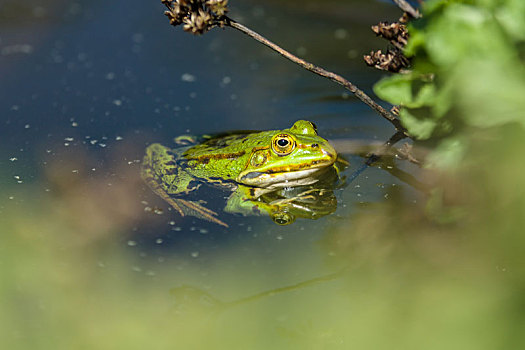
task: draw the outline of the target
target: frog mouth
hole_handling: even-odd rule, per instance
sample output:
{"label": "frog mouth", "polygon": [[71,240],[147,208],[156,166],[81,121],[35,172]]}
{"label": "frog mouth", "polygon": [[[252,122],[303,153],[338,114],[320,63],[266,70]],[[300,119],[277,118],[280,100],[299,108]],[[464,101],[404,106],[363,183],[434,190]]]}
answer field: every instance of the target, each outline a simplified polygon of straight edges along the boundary
{"label": "frog mouth", "polygon": [[318,160],[307,164],[303,166],[297,165],[293,165],[270,168],[263,171],[253,171],[242,175],[237,181],[241,183],[252,186],[268,188],[277,188],[307,185],[317,182],[319,180],[318,176],[322,173],[328,170],[333,163],[333,160]]}

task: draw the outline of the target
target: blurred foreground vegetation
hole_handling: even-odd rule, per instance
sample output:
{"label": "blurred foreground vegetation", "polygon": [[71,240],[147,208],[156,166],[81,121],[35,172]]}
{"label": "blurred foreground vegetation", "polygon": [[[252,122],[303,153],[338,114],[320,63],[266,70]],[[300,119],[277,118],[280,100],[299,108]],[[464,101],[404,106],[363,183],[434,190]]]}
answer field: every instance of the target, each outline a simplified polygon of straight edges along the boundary
{"label": "blurred foreground vegetation", "polygon": [[[421,123],[437,126],[418,135],[448,151],[434,154],[436,168],[421,180],[432,185],[432,194],[426,203],[410,204],[398,190],[390,190],[387,202],[365,206],[349,218],[327,220],[326,232],[317,244],[327,278],[285,291],[241,301],[246,297],[265,291],[265,285],[283,286],[283,278],[290,286],[311,279],[309,258],[303,245],[281,255],[270,271],[257,255],[227,270],[219,263],[209,267],[205,275],[200,268],[183,265],[185,257],[175,258],[155,267],[156,274],[173,275],[173,279],[160,279],[133,270],[137,257],[117,244],[119,235],[130,230],[129,224],[141,211],[128,196],[139,183],[137,179],[108,192],[105,179],[83,179],[72,182],[55,168],[46,175],[54,187],[50,194],[42,193],[37,183],[24,192],[8,188],[14,199],[3,199],[0,224],[0,341],[2,349],[292,349],[516,349],[525,347],[525,253],[525,234],[525,164],[522,160],[525,147],[523,100],[525,85],[523,66],[525,22],[522,1],[479,1],[432,1],[429,14],[415,31],[421,34],[412,46],[426,52],[414,61],[416,67],[430,67],[439,79],[428,95],[447,106],[444,112],[426,100],[422,103],[429,112]],[[217,261],[244,254],[242,246],[234,246],[216,256]],[[181,280],[194,280],[196,287],[175,290]],[[453,51],[440,58],[432,49],[438,47]],[[454,128],[443,129],[437,119],[446,118]],[[415,120],[404,117],[411,131],[418,129]],[[455,161],[440,163],[448,154]]]}

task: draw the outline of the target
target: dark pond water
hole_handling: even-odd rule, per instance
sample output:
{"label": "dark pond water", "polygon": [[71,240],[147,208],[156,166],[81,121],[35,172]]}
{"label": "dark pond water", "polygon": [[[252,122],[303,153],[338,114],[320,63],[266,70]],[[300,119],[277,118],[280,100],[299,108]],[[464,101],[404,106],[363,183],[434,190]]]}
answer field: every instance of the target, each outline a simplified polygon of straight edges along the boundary
{"label": "dark pond water", "polygon": [[[389,201],[393,190],[404,193],[410,203],[418,201],[416,169],[405,162],[390,161],[367,168],[353,179],[366,158],[345,146],[350,141],[369,145],[386,141],[393,132],[392,126],[334,83],[303,70],[233,29],[217,29],[197,38],[167,24],[160,1],[119,0],[107,1],[77,1],[51,0],[36,2],[6,1],[0,2],[0,216],[9,217],[8,229],[49,242],[47,234],[59,232],[62,251],[71,252],[87,245],[96,252],[82,259],[82,266],[95,271],[88,279],[97,281],[97,273],[123,280],[120,295],[124,303],[161,295],[152,308],[174,307],[173,288],[191,285],[200,301],[203,293],[229,302],[267,291],[308,281],[324,284],[323,298],[341,296],[331,282],[342,266],[330,262],[335,253],[325,245],[330,233],[344,229],[352,235],[352,212],[367,210],[370,204]],[[299,219],[290,226],[277,226],[267,217],[244,217],[221,214],[229,229],[191,217],[181,218],[142,183],[138,173],[145,148],[153,142],[169,144],[176,135],[211,133],[242,129],[257,130],[287,128],[300,118],[315,122],[321,135],[334,142],[351,165],[342,174],[353,181],[336,191],[338,206],[334,214],[315,220]],[[395,20],[399,15],[398,8],[386,1],[255,1],[231,1],[231,16],[304,58],[346,77],[369,93],[382,74],[366,67],[361,57],[372,49],[385,48],[385,43],[376,38],[368,28],[380,20]],[[276,311],[290,303],[286,296],[268,306],[260,305],[255,308],[265,322],[286,323],[289,317]],[[28,328],[41,329],[45,319],[40,314]],[[301,298],[302,302],[319,304],[313,293]],[[234,310],[233,319],[240,323],[246,313]],[[115,255],[125,256],[124,263],[109,263]],[[125,293],[139,287],[145,294]],[[64,262],[48,260],[48,268]],[[63,273],[77,273],[77,267]],[[314,279],[327,275],[325,282]]]}

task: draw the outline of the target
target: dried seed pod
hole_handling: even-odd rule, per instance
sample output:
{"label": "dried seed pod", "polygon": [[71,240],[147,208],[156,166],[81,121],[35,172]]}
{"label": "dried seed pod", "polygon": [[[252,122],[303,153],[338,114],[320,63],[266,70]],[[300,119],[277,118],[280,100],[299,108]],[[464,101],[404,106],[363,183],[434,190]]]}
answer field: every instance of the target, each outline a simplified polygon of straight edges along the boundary
{"label": "dried seed pod", "polygon": [[385,54],[381,50],[373,51],[368,55],[364,55],[364,59],[367,65],[372,66],[378,69],[394,72],[398,72],[407,68],[410,66],[410,60],[403,54],[403,50],[407,43],[409,35],[406,26],[406,24],[409,18],[405,12],[398,22],[391,23],[385,22],[381,22],[371,27],[372,31],[377,35],[389,41],[394,46],[390,50],[389,48]]}
{"label": "dried seed pod", "polygon": [[183,25],[184,31],[194,34],[202,34],[216,26],[223,26],[226,20],[225,15],[229,9],[227,7],[228,1],[226,0],[160,0],[168,9],[164,14],[170,19],[170,24],[175,26],[179,25]]}
{"label": "dried seed pod", "polygon": [[387,50],[386,54],[380,50],[371,52],[370,55],[365,55],[364,59],[368,66],[372,66],[378,69],[387,71],[396,72],[409,67],[410,62],[397,48],[392,50]]}
{"label": "dried seed pod", "polygon": [[205,2],[207,3],[206,4],[210,10],[216,14],[218,16],[224,16],[228,11],[227,4],[228,6],[228,0],[209,0]]}

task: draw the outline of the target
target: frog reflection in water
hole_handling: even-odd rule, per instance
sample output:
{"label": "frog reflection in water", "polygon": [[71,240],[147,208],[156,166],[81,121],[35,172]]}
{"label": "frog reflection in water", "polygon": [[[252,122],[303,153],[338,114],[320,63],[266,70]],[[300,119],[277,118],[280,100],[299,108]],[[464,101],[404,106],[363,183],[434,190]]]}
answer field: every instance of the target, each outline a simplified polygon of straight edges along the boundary
{"label": "frog reflection in water", "polygon": [[278,224],[288,224],[294,221],[296,217],[316,218],[333,212],[337,205],[332,189],[337,177],[335,165],[337,154],[333,147],[324,139],[318,136],[315,125],[309,121],[299,120],[290,129],[245,133],[236,133],[212,137],[204,137],[202,142],[191,146],[175,148],[169,148],[156,143],[148,147],[143,161],[141,175],[150,188],[167,202],[182,215],[191,215],[227,226],[226,224],[215,217],[216,213],[197,202],[176,197],[195,190],[204,184],[217,185],[232,191],[225,208],[227,212],[248,215],[268,214]]}

